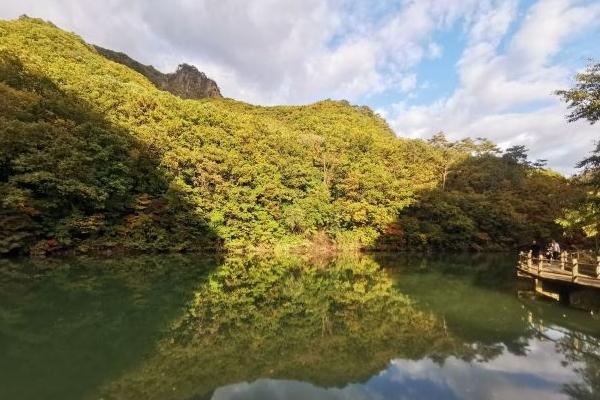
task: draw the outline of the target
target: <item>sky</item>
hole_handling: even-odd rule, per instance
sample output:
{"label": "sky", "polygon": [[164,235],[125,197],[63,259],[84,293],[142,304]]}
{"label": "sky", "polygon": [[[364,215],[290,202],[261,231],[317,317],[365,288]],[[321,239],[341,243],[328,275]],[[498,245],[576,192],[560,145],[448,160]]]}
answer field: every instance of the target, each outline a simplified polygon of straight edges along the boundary
{"label": "sky", "polygon": [[141,62],[153,65],[164,72],[171,72],[182,62],[193,64],[217,81],[224,96],[256,104],[305,104],[327,98],[346,99],[355,104],[366,105],[385,117],[398,136],[426,139],[443,130],[452,140],[467,137],[487,137],[504,148],[514,145],[527,145],[532,159],[548,159],[548,166],[567,174],[575,172],[574,165],[589,154],[600,135],[600,125],[591,125],[586,122],[566,123],[566,106],[552,92],[574,85],[574,75],[592,60],[600,61],[600,0],[226,0],[1,0],[0,19],[13,19],[23,14],[49,20],[64,29],[75,32],[91,43],[126,53]]}

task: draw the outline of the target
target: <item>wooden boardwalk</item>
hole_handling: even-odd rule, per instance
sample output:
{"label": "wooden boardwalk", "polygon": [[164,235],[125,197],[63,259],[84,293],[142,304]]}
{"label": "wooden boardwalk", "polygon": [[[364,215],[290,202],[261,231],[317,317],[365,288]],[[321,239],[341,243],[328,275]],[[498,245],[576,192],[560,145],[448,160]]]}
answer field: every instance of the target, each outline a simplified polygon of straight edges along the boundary
{"label": "wooden boardwalk", "polygon": [[564,252],[560,254],[560,259],[556,260],[549,259],[542,256],[538,258],[532,257],[531,251],[527,253],[521,252],[519,255],[519,261],[517,267],[517,275],[526,277],[537,278],[545,280],[562,282],[583,287],[600,288],[600,257],[597,257],[595,263],[580,263],[576,254]]}

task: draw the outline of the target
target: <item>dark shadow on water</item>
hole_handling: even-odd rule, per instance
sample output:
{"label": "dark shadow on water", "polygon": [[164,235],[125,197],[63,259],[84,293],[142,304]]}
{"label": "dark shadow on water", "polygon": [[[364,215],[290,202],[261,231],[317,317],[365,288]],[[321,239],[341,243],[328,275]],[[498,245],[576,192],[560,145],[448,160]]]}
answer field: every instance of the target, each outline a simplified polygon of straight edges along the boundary
{"label": "dark shadow on water", "polygon": [[27,262],[0,261],[0,372],[1,376],[0,399],[72,399],[95,398],[98,388],[111,382],[152,355],[156,343],[166,338],[187,304],[192,301],[194,291],[218,263],[217,259],[175,256],[150,256],[104,260],[86,260]]}

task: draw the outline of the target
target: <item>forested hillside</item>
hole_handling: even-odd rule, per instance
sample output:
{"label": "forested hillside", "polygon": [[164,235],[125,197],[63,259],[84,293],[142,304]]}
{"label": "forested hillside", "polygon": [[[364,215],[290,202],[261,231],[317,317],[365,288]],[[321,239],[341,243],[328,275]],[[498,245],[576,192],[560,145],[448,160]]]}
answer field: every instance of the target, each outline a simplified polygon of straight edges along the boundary
{"label": "forested hillside", "polygon": [[512,248],[535,237],[561,234],[561,228],[555,222],[564,207],[578,194],[566,179],[526,160],[526,149],[515,147],[503,154],[486,140],[449,142],[440,134],[429,142],[397,138],[383,119],[367,108],[329,100],[305,106],[258,107],[228,99],[185,100],[160,90],[136,71],[106,59],[82,39],[39,19],[0,21],[0,254],[45,254],[62,250],[91,251],[110,249],[148,251],[175,251],[208,249],[267,248],[283,244],[298,246],[313,242],[364,248],[438,249],[467,250]]}

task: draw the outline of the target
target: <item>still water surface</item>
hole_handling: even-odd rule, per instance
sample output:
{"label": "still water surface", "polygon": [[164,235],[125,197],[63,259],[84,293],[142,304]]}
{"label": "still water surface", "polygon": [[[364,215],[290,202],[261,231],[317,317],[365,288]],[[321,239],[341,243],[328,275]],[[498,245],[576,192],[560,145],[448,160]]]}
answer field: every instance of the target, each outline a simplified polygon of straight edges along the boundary
{"label": "still water surface", "polygon": [[154,256],[101,260],[87,259],[35,262],[0,261],[0,399],[264,399],[600,399],[600,320],[593,314],[518,294],[511,256],[451,256],[429,258],[376,255],[307,262],[295,257],[264,259],[229,258],[222,260],[192,256]]}

